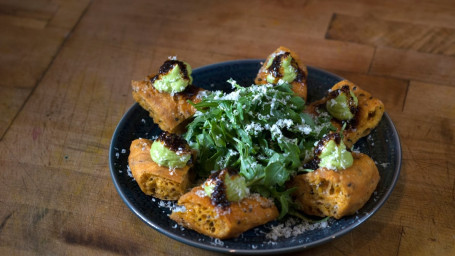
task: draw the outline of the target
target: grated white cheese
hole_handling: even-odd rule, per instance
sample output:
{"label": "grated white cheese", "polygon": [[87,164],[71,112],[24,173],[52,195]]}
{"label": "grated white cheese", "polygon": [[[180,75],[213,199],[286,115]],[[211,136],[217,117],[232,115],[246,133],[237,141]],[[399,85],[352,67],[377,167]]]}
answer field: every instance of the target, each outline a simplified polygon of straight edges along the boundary
{"label": "grated white cheese", "polygon": [[280,127],[280,128],[284,128],[285,127],[289,129],[293,124],[293,121],[290,119],[279,119],[276,123],[276,125]]}
{"label": "grated white cheese", "polygon": [[278,125],[277,124],[273,124],[271,128],[270,129],[270,130],[272,134],[272,136],[274,136],[278,138],[281,138],[283,136],[281,131]]}
{"label": "grated white cheese", "polygon": [[158,206],[161,208],[166,208],[170,210],[174,209],[175,207],[175,205],[173,201],[165,201],[161,200],[158,202]]}
{"label": "grated white cheese", "polygon": [[204,190],[197,190],[195,194],[197,195],[197,196],[202,198],[207,196],[207,195]]}
{"label": "grated white cheese", "polygon": [[283,237],[288,238],[297,236],[303,233],[308,230],[311,230],[328,227],[328,222],[324,221],[316,223],[311,223],[298,219],[291,217],[284,222],[286,223],[282,223],[275,226],[270,226],[270,232],[266,233],[266,238],[275,241],[279,238]]}
{"label": "grated white cheese", "polygon": [[177,205],[171,210],[174,212],[186,212],[186,208],[185,206],[181,206]]}
{"label": "grated white cheese", "polygon": [[224,246],[224,242],[217,238],[216,238],[211,242],[210,243],[211,245],[218,246]]}
{"label": "grated white cheese", "polygon": [[196,97],[198,99],[202,99],[206,97],[211,93],[208,91],[202,90],[204,91],[199,91]]}
{"label": "grated white cheese", "polygon": [[127,167],[127,172],[128,176],[132,178],[134,180],[135,180],[133,175],[132,174],[131,170],[128,164]]}
{"label": "grated white cheese", "polygon": [[236,90],[228,94],[221,98],[221,99],[226,100],[230,100],[235,101],[239,100],[240,94],[240,90]]}
{"label": "grated white cheese", "polygon": [[297,125],[296,127],[298,130],[306,135],[310,134],[312,131],[311,127],[310,126],[305,124],[300,124],[302,125]]}
{"label": "grated white cheese", "polygon": [[147,143],[145,141],[144,143],[143,141],[141,150],[144,151],[145,151],[147,147]]}
{"label": "grated white cheese", "polygon": [[391,163],[379,163],[381,164],[377,164],[379,165],[383,168],[387,168],[390,164]]}
{"label": "grated white cheese", "polygon": [[256,123],[253,121],[252,123],[248,124],[245,126],[245,130],[248,134],[251,130],[254,135],[257,135],[265,129],[260,125],[262,124]]}

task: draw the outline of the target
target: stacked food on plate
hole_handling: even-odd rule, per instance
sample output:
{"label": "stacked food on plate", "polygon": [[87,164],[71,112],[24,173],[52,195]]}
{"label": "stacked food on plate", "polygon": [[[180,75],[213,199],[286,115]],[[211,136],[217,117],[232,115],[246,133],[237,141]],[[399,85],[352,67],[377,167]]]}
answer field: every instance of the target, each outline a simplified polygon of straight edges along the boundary
{"label": "stacked food on plate", "polygon": [[169,217],[179,224],[211,237],[222,239],[233,238],[252,228],[289,215],[305,218],[311,216],[341,218],[355,213],[369,200],[380,179],[378,170],[373,160],[365,154],[353,151],[353,145],[377,126],[384,112],[383,103],[361,88],[346,80],[335,83],[323,99],[307,104],[308,70],[295,53],[284,47],[280,47],[265,60],[252,85],[239,85],[232,79],[228,81],[232,86],[233,92],[207,91],[193,84],[192,70],[189,64],[174,57],[167,59],[157,73],[141,81],[132,81],[133,97],[150,115],[163,132],[154,140],[139,138],[132,142],[128,161],[132,173],[140,188],[145,194],[164,200],[177,200],[177,205]]}

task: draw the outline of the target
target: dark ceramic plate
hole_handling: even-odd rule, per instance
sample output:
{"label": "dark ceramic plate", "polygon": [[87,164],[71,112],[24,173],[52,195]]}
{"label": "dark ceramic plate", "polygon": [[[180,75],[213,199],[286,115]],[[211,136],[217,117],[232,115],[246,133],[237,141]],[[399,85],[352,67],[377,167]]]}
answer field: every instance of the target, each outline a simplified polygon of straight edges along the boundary
{"label": "dark ceramic plate", "polygon": [[[356,143],[355,148],[373,158],[377,164],[381,178],[376,190],[368,202],[356,215],[345,217],[339,220],[329,220],[329,227],[306,231],[298,236],[287,238],[282,237],[275,241],[268,240],[264,233],[269,232],[268,226],[279,223],[276,222],[247,231],[238,238],[220,241],[200,234],[194,231],[177,226],[168,216],[170,212],[169,203],[144,195],[128,172],[128,163],[129,147],[132,141],[137,138],[151,138],[162,132],[145,111],[138,104],[134,104],[123,117],[116,129],[111,142],[109,157],[111,175],[115,186],[122,199],[133,212],[144,222],[160,232],[174,239],[189,245],[213,251],[244,254],[265,254],[289,252],[320,245],[347,233],[371,217],[386,201],[393,189],[399,176],[401,164],[401,147],[397,132],[389,116],[385,113],[378,127],[367,137],[362,139]],[[229,78],[233,78],[241,85],[251,85],[263,60],[241,60],[221,63],[198,68],[193,71],[194,84],[209,90],[220,90],[231,91],[231,85],[226,82]],[[309,74],[308,81],[308,87],[309,103],[324,96],[327,90],[343,78],[317,68],[308,67]]]}

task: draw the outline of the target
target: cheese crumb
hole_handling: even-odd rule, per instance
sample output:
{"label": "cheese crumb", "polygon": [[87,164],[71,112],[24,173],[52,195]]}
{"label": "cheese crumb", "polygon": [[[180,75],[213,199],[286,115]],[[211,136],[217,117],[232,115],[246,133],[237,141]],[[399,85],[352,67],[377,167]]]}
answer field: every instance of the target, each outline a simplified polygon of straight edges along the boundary
{"label": "cheese crumb", "polygon": [[328,227],[328,221],[323,221],[315,223],[310,223],[299,219],[293,218],[289,218],[283,223],[270,227],[270,232],[265,234],[267,239],[275,241],[279,238],[283,237],[288,238],[297,236],[303,233],[308,230],[312,230],[317,229],[324,228]]}

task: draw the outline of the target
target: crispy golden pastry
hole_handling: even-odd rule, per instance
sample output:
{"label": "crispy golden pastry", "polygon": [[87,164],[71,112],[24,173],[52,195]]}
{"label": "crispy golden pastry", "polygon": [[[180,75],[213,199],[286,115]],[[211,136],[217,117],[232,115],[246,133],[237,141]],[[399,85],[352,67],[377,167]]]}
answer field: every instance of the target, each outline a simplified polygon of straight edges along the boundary
{"label": "crispy golden pastry", "polygon": [[[357,111],[353,119],[345,123],[348,124],[343,132],[344,137],[343,141],[348,148],[352,147],[359,139],[367,135],[377,126],[381,119],[385,110],[384,105],[381,100],[374,98],[371,94],[349,81],[343,80],[334,85],[331,89],[332,92],[344,86],[348,86],[357,98],[358,100],[358,106]],[[305,111],[316,115],[319,108],[325,109],[325,104],[330,97],[326,97],[318,101],[311,103]],[[343,123],[335,118],[332,118],[331,122],[339,131],[341,130]]]}
{"label": "crispy golden pastry", "polygon": [[280,73],[280,63],[278,58],[278,61],[273,61],[269,68],[267,65],[273,58],[281,56],[285,56],[288,54],[293,58],[291,65],[297,70],[297,75],[295,79],[290,83],[292,86],[292,90],[299,96],[306,100],[307,96],[307,90],[306,79],[308,75],[307,67],[300,60],[297,54],[286,47],[281,46],[270,55],[268,57],[259,71],[255,80],[255,84],[267,84],[267,76],[272,73],[276,73],[275,77],[274,85],[281,79],[278,77]]}
{"label": "crispy golden pastry", "polygon": [[135,139],[130,146],[130,154],[128,160],[129,166],[133,176],[142,191],[146,194],[165,200],[176,200],[188,190],[192,176],[190,172],[190,166],[187,165],[182,168],[170,169],[167,167],[159,165],[152,160],[150,152],[152,141],[145,139]]}
{"label": "crispy golden pastry", "polygon": [[179,134],[184,133],[185,127],[189,120],[194,114],[196,110],[188,101],[189,100],[195,103],[199,103],[201,99],[199,93],[204,90],[193,85],[189,85],[185,90],[179,93],[172,94],[165,92],[160,92],[156,89],[155,89],[150,80],[154,76],[149,76],[147,80],[141,81],[132,81],[132,87],[133,91],[132,93],[134,100],[140,104],[143,108],[149,112],[149,114],[162,130]]}
{"label": "crispy golden pastry", "polygon": [[242,233],[252,228],[266,223],[277,218],[279,214],[277,209],[272,201],[257,194],[251,195],[238,202],[233,202],[226,208],[213,205],[210,197],[205,195],[204,189],[200,186],[194,188],[189,192],[183,195],[178,202],[179,207],[172,212],[170,218],[179,224],[208,236],[221,239],[233,238],[238,236]]}
{"label": "crispy golden pastry", "polygon": [[374,191],[380,179],[378,170],[373,160],[365,154],[359,153],[353,153],[354,162],[352,166],[346,169],[336,171],[320,168],[312,172],[295,176],[291,182],[290,187],[296,187],[297,189],[294,195],[296,200],[300,207],[306,214],[324,217],[329,216],[338,219],[344,216],[353,214],[362,207],[368,200]]}

